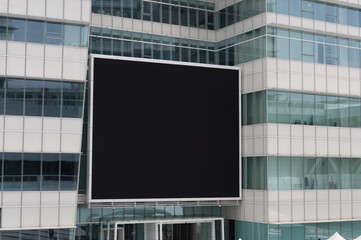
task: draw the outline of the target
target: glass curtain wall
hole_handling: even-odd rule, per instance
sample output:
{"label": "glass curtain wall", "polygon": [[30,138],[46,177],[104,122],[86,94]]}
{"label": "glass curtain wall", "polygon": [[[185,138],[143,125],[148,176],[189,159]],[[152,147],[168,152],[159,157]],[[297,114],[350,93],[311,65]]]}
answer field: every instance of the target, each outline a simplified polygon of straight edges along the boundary
{"label": "glass curtain wall", "polygon": [[263,123],[271,123],[292,124],[325,126],[346,127],[361,128],[361,99],[354,97],[327,95],[309,93],[293,92],[274,90],[268,90],[249,93],[242,95],[242,125],[247,125]]}

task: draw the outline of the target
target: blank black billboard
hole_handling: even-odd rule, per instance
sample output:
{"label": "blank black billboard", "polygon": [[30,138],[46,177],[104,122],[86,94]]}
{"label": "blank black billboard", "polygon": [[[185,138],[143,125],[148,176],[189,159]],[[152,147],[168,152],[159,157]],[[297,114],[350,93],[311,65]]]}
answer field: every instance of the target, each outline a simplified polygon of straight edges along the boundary
{"label": "blank black billboard", "polygon": [[150,62],[132,61],[125,59],[109,59],[94,57],[93,67],[92,128],[92,157],[91,200],[112,199],[126,200],[131,199],[171,199],[236,198],[240,197],[239,146],[239,70],[232,69]]}

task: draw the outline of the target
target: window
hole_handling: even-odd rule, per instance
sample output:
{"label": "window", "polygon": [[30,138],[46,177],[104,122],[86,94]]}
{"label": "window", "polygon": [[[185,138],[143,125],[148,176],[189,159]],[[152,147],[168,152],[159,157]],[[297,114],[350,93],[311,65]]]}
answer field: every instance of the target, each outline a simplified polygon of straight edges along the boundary
{"label": "window", "polygon": [[43,43],[44,41],[44,22],[27,20],[27,42],[38,43]]}

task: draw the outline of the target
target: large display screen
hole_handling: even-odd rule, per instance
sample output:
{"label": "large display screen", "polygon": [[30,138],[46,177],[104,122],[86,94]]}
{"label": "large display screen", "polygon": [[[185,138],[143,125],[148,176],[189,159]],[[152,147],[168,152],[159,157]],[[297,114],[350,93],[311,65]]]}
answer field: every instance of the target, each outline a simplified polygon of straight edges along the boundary
{"label": "large display screen", "polygon": [[239,69],[234,67],[224,67],[149,60],[130,58],[121,58],[92,55],[91,58],[89,134],[90,138],[89,200],[130,201],[201,199],[235,199],[240,197],[240,134]]}

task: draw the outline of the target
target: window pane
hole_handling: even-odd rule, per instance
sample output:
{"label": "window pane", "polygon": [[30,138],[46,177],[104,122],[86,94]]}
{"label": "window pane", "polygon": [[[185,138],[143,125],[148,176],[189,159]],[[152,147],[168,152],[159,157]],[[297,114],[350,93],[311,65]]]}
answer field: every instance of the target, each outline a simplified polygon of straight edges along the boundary
{"label": "window pane", "polygon": [[315,117],[315,95],[313,94],[303,94],[303,124],[310,125],[314,125]]}
{"label": "window pane", "polygon": [[316,63],[325,64],[325,45],[323,44],[318,44],[320,43],[316,44],[315,45],[315,61]]}
{"label": "window pane", "polygon": [[348,14],[347,12],[348,20],[348,25],[349,25],[353,26],[358,27],[358,21],[359,23],[358,15],[358,11],[357,9],[349,8],[348,9]]}
{"label": "window pane", "polygon": [[162,4],[162,23],[169,23],[170,21],[170,6],[165,4]]}
{"label": "window pane", "polygon": [[351,159],[352,179],[352,189],[361,189],[361,159],[359,158],[353,158]]}
{"label": "window pane", "polygon": [[279,91],[278,94],[277,99],[278,123],[286,123],[286,124],[290,123],[290,93],[288,92],[283,92]]}
{"label": "window pane", "polygon": [[337,59],[338,57],[337,50],[337,46],[331,45],[326,45],[326,57],[329,58],[333,58]]}
{"label": "window pane", "polygon": [[62,116],[64,117],[81,118],[82,116],[84,92],[84,85],[85,84],[81,83],[63,82],[63,97],[62,112]]}
{"label": "window pane", "polygon": [[328,181],[329,189],[339,189],[340,187],[340,179],[339,181],[340,175],[340,158],[328,158]]}
{"label": "window pane", "polygon": [[316,20],[325,21],[325,5],[324,3],[316,2],[314,4],[314,19]]}
{"label": "window pane", "polygon": [[305,157],[304,160],[304,185],[305,189],[315,189],[316,179],[315,181],[316,166],[316,162],[315,158],[309,157]]}
{"label": "window pane", "polygon": [[130,18],[132,17],[132,0],[122,0],[123,6],[123,17]]}
{"label": "window pane", "polygon": [[291,113],[291,124],[303,124],[302,119],[302,94],[300,93],[291,93],[291,107],[290,105]]}
{"label": "window pane", "polygon": [[265,157],[253,157],[253,158],[255,162],[255,176],[258,176],[256,177],[255,178],[255,184],[254,189],[263,190],[267,189],[266,188],[266,172]]}
{"label": "window pane", "polygon": [[253,93],[254,99],[253,110],[254,120],[254,124],[263,123],[264,123],[264,105],[265,101],[264,96],[264,91],[258,91],[260,92],[255,92]]}
{"label": "window pane", "polygon": [[23,190],[34,191],[39,191],[40,189],[40,166],[41,158],[39,153],[26,153],[24,154],[23,167]]}
{"label": "window pane", "polygon": [[22,154],[18,153],[4,153],[4,169],[3,190],[6,191],[20,191],[21,189],[21,184],[22,158]]}
{"label": "window pane", "polygon": [[341,127],[349,127],[350,125],[350,111],[349,98],[347,97],[339,97],[339,103],[340,121]]}
{"label": "window pane", "polygon": [[349,158],[344,158],[342,159],[341,160],[341,188],[344,189],[351,189],[351,159]]}
{"label": "window pane", "polygon": [[316,161],[316,167],[317,185],[317,189],[328,189],[328,162],[327,158],[317,158]]}
{"label": "window pane", "polygon": [[323,126],[327,125],[326,124],[327,108],[326,100],[326,96],[320,95],[315,95],[315,109],[316,121],[316,125]]}
{"label": "window pane", "polygon": [[28,20],[27,23],[27,42],[39,43],[43,43],[44,41],[44,23],[39,21],[32,21]]}
{"label": "window pane", "polygon": [[291,226],[293,225],[287,224],[283,224],[281,225],[280,226],[280,238],[278,239],[283,240],[290,240],[292,237],[291,230]]}
{"label": "window pane", "polygon": [[298,190],[303,189],[303,184],[304,180],[303,173],[303,158],[301,157],[292,157],[291,160],[291,173],[292,179],[291,177],[292,185],[292,190]]}
{"label": "window pane", "polygon": [[304,239],[304,224],[293,224],[292,227],[292,239]]}
{"label": "window pane", "polygon": [[42,116],[42,112],[43,94],[43,81],[27,80],[25,82],[26,87],[25,92],[25,115],[28,116]]}
{"label": "window pane", "polygon": [[291,174],[290,157],[278,157],[279,165],[279,190],[291,190]]}
{"label": "window pane", "polygon": [[72,25],[66,24],[64,26],[64,45],[69,46],[76,47],[80,47],[80,43],[81,27],[76,25]]}
{"label": "window pane", "polygon": [[330,126],[340,126],[339,119],[339,103],[338,105],[339,100],[337,96],[327,96],[327,125]]}
{"label": "window pane", "polygon": [[26,20],[9,18],[8,21],[8,27],[7,40],[12,41],[18,41],[25,42],[25,21]]}
{"label": "window pane", "polygon": [[296,0],[290,0],[290,15],[292,16],[301,17],[301,5],[302,1]]}
{"label": "window pane", "polygon": [[268,104],[268,122],[271,123],[277,123],[277,95],[278,95],[276,91],[269,90],[268,93],[268,100],[267,98]]}
{"label": "window pane", "polygon": [[277,157],[269,156],[268,159],[268,182],[267,187],[268,185],[268,190],[278,190],[278,164]]}
{"label": "window pane", "polygon": [[303,41],[303,46],[302,51],[304,52],[301,52],[305,55],[314,55],[314,44],[311,42],[309,42]]}
{"label": "window pane", "polygon": [[337,7],[338,13],[338,17],[337,15],[338,23],[341,24],[347,25],[347,19],[348,21],[347,12],[347,7],[343,7],[339,6]]}
{"label": "window pane", "polygon": [[7,39],[6,36],[7,22],[7,18],[5,17],[0,17],[0,40],[5,40]]}
{"label": "window pane", "polygon": [[360,99],[358,98],[350,98],[350,127],[361,127],[361,109]]}
{"label": "window pane", "polygon": [[42,165],[42,190],[58,191],[59,187],[59,176],[60,158],[59,154],[43,154]]}
{"label": "window pane", "polygon": [[348,53],[348,48],[346,47],[339,47],[341,46],[338,47],[339,51],[338,65],[343,66],[349,67],[348,66],[348,58],[349,60]]}
{"label": "window pane", "polygon": [[153,21],[156,22],[160,22],[160,4],[156,3],[153,2],[152,5],[152,11]]}
{"label": "window pane", "polygon": [[289,59],[290,58],[289,49],[289,39],[287,38],[277,38],[277,58],[285,59]]}
{"label": "window pane", "polygon": [[254,189],[255,184],[254,183],[255,174],[254,173],[254,159],[253,157],[249,157],[244,160],[246,160],[245,165],[247,172],[246,177],[246,186],[245,184],[246,189]]}
{"label": "window pane", "polygon": [[302,48],[301,45],[301,41],[299,40],[295,40],[291,39],[290,42],[290,59],[293,60],[300,61],[302,60],[302,56],[301,52]]}
{"label": "window pane", "polygon": [[246,222],[245,225],[245,239],[249,240],[253,240],[254,238],[254,223],[252,222]]}
{"label": "window pane", "polygon": [[61,181],[60,190],[77,190],[77,182],[78,170],[79,154],[62,154],[61,157]]}
{"label": "window pane", "polygon": [[49,81],[44,81],[44,116],[55,117],[60,117],[61,103],[61,82]]}
{"label": "window pane", "polygon": [[88,47],[88,35],[89,27],[87,26],[82,26],[81,29],[81,47],[85,47],[84,48]]}
{"label": "window pane", "polygon": [[349,53],[349,67],[359,68],[358,67],[360,66],[359,59],[359,49],[351,48],[348,49]]}
{"label": "window pane", "polygon": [[0,114],[4,114],[5,93],[5,78],[0,77]]}
{"label": "window pane", "polygon": [[288,15],[289,13],[289,1],[287,0],[278,0],[277,3],[277,13]]}
{"label": "window pane", "polygon": [[63,33],[62,24],[58,23],[49,23],[49,21],[46,25],[46,42],[44,42],[48,44],[61,45],[62,43]]}
{"label": "window pane", "polygon": [[24,95],[24,80],[16,79],[7,79],[6,82],[6,114],[13,115],[23,115]]}

